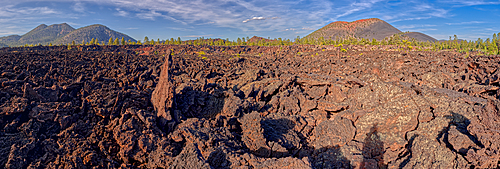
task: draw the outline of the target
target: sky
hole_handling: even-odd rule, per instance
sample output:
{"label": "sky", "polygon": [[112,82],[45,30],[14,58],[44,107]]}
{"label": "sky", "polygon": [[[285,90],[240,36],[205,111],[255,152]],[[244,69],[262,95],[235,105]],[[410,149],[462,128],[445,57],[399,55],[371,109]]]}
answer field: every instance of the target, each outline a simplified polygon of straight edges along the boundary
{"label": "sky", "polygon": [[126,34],[138,40],[143,40],[146,35],[150,39],[167,39],[181,37],[181,39],[195,39],[199,37],[210,38],[220,38],[234,40],[240,37],[247,37],[258,36],[268,38],[280,38],[293,39],[298,36],[303,37],[316,30],[332,22],[339,21],[354,21],[359,19],[374,18],[382,19],[402,31],[415,31],[424,33],[438,39],[447,39],[451,36],[456,35],[461,39],[472,40],[491,38],[494,33],[500,33],[500,0],[494,1],[446,0],[428,1],[414,1],[360,0],[356,1],[348,0],[217,0],[0,0],[0,37],[16,34],[22,35],[41,24],[49,25],[54,24],[67,23],[73,27],[78,28],[94,24],[102,24],[112,29]]}

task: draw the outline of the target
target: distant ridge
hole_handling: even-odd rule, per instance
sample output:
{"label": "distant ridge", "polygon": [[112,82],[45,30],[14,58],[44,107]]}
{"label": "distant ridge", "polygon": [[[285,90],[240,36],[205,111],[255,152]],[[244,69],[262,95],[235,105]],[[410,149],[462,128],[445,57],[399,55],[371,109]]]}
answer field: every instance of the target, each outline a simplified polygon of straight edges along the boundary
{"label": "distant ridge", "polygon": [[438,40],[428,35],[418,32],[406,32],[408,33],[404,33],[403,36],[405,36],[416,39],[420,41],[424,41],[433,42],[439,41]]}
{"label": "distant ridge", "polygon": [[51,43],[54,45],[65,44],[70,43],[74,41],[78,44],[84,40],[86,42],[90,42],[93,38],[98,40],[100,44],[103,40],[107,45],[109,38],[117,39],[115,38],[121,39],[122,37],[127,41],[129,40],[136,43],[136,40],[125,34],[112,30],[107,27],[103,25],[97,24],[76,29],[65,23],[61,24],[56,24],[48,26],[44,24],[38,26],[27,33],[21,36],[17,35],[12,35],[4,37],[0,37],[0,47],[13,46],[22,46],[26,44],[40,44],[45,45]]}
{"label": "distant ridge", "polygon": [[[318,39],[322,37],[325,39],[340,39],[352,37],[353,38],[358,38],[382,40],[395,34],[402,33],[401,31],[388,23],[384,21],[377,18],[371,18],[367,19],[363,19],[351,22],[339,21],[333,22],[313,32],[304,38],[311,39]],[[406,36],[413,38],[419,41],[436,41],[436,39],[422,33],[415,32],[406,33]]]}
{"label": "distant ridge", "polygon": [[37,43],[46,44],[52,42],[57,39],[63,37],[69,33],[75,30],[74,28],[65,23],[61,23],[63,24],[56,24],[48,26],[44,24],[41,25],[32,30],[21,37],[18,42],[20,44],[39,44]]}
{"label": "distant ridge", "polygon": [[81,43],[84,39],[86,41],[84,42],[89,42],[93,39],[92,38],[96,39],[100,42],[98,43],[105,42],[107,45],[109,38],[116,39],[116,38],[120,39],[123,37],[125,41],[129,40],[133,42],[136,42],[136,40],[125,34],[112,30],[107,27],[103,25],[98,24],[94,24],[89,26],[83,27],[73,31],[65,36],[61,38],[54,41],[54,44],[65,44],[72,43],[73,40],[77,43]]}
{"label": "distant ridge", "polygon": [[248,42],[252,42],[256,43],[260,41],[263,41],[268,42],[275,41],[273,40],[261,37],[255,36],[254,36],[248,40]]}

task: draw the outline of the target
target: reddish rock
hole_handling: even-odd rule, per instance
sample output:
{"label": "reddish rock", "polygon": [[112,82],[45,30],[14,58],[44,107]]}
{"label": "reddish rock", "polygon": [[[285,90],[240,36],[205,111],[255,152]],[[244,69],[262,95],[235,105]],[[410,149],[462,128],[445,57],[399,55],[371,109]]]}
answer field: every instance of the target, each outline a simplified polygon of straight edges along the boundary
{"label": "reddish rock", "polygon": [[264,130],[261,125],[262,118],[261,118],[259,113],[257,112],[252,112],[252,113],[244,115],[239,121],[242,125],[241,124],[242,132],[242,141],[245,143],[246,147],[250,149],[250,151],[256,155],[264,157],[269,157],[271,154],[271,148],[268,147],[266,138],[264,136]]}
{"label": "reddish rock", "polygon": [[355,128],[350,120],[344,118],[338,117],[331,120],[327,120],[320,123],[314,130],[314,134],[316,138],[314,142],[313,141],[313,146],[317,149],[328,147],[342,146],[348,142],[353,139],[356,132],[356,128]]}
{"label": "reddish rock", "polygon": [[[284,46],[240,46],[152,45],[106,46],[76,46],[70,51],[65,46],[20,48],[0,48],[0,168],[283,168],[498,168],[500,150],[499,103],[500,92],[498,67],[500,57],[476,56],[473,51],[467,59],[457,52],[408,51],[401,53],[397,46],[344,46],[349,52],[339,52],[340,47],[306,45]],[[204,51],[206,59],[199,57],[200,51]]]}
{"label": "reddish rock", "polygon": [[[157,86],[153,92],[151,97],[151,101],[154,107],[157,114],[158,119],[162,127],[164,127],[173,120],[171,108],[172,108],[174,101],[174,90],[175,86],[172,82],[170,72],[170,68],[172,64],[172,55],[169,53],[165,59],[165,63],[163,64],[159,79]],[[171,130],[173,129],[168,129]]]}

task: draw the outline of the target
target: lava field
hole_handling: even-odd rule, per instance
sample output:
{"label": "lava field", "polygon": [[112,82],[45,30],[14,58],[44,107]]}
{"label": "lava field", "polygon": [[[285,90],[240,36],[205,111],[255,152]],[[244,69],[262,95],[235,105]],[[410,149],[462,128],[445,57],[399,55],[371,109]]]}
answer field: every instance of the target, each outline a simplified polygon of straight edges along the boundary
{"label": "lava field", "polygon": [[331,46],[202,46],[180,45],[150,46],[94,46],[56,47],[2,48],[0,54],[0,168],[248,168],[499,168],[500,148],[500,56],[468,56],[452,51],[398,51],[389,46],[344,46],[347,51]]}

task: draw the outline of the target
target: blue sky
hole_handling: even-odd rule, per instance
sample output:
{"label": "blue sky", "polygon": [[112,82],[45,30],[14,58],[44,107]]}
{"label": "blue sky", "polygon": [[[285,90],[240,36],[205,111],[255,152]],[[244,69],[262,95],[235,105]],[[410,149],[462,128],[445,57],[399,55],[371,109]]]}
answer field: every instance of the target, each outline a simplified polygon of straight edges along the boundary
{"label": "blue sky", "polygon": [[180,37],[184,39],[193,39],[197,37],[233,39],[240,37],[251,37],[255,35],[263,37],[292,39],[298,36],[302,37],[334,21],[350,21],[369,18],[379,18],[386,21],[402,31],[416,31],[425,33],[438,39],[446,39],[450,36],[457,35],[460,39],[475,40],[479,38],[485,39],[500,31],[500,0],[494,1],[443,0],[433,1],[400,1],[366,0],[357,1],[305,0],[294,1],[284,0],[0,0],[0,37],[15,34],[21,35],[41,24],[52,24],[67,23],[76,28],[94,24],[103,24],[114,30],[127,34],[138,40],[142,40],[146,35],[151,39],[163,39]]}

